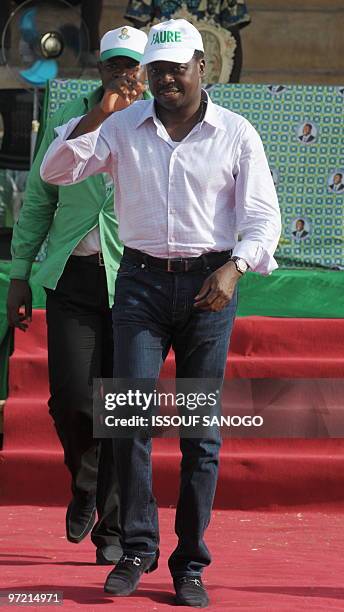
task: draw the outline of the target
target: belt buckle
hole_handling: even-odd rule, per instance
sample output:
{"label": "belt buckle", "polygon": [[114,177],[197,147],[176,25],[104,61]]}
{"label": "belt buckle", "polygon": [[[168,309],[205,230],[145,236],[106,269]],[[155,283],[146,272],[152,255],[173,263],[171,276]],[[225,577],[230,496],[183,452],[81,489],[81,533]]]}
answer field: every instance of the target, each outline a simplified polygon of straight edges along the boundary
{"label": "belt buckle", "polygon": [[[170,272],[174,272],[178,271],[187,272],[189,268],[189,263],[188,259],[179,258],[176,258],[172,259],[168,259],[167,262],[167,271]],[[173,265],[175,262],[176,266]]]}
{"label": "belt buckle", "polygon": [[105,265],[102,252],[98,252],[98,265],[102,267],[106,266]]}

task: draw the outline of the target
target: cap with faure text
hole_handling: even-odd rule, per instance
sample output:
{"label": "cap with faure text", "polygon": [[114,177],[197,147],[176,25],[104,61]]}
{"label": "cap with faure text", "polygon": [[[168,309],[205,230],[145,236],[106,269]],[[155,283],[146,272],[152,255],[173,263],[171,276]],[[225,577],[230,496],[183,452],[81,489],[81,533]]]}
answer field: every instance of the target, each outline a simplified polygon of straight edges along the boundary
{"label": "cap with faure text", "polygon": [[192,58],[195,50],[204,51],[203,43],[201,35],[197,29],[187,21],[183,19],[173,19],[156,24],[150,30],[147,44],[140,64],[145,65],[157,61],[168,61],[178,63],[188,63]]}

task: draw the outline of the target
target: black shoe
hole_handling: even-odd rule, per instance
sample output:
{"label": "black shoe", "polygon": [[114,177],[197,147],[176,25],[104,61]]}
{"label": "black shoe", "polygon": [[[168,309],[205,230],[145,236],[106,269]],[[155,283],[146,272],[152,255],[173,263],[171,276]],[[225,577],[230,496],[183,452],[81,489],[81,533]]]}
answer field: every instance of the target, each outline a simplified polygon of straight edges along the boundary
{"label": "black shoe", "polygon": [[104,587],[105,592],[118,596],[126,596],[134,592],[138,584],[143,573],[149,573],[157,569],[158,565],[159,552],[158,550],[154,557],[143,557],[123,555],[115,568],[111,571],[106,580]]}
{"label": "black shoe", "polygon": [[102,547],[98,547],[96,553],[96,564],[101,565],[113,565],[117,563],[122,558],[123,552],[119,545],[110,545]]}
{"label": "black shoe", "polygon": [[78,497],[73,498],[68,507],[66,517],[66,533],[68,541],[75,543],[81,542],[91,530],[94,524],[96,516],[95,500],[94,496],[88,498],[82,499]]}
{"label": "black shoe", "polygon": [[209,600],[207,593],[200,577],[190,576],[175,577],[173,580],[176,593],[176,605],[178,605],[203,608],[208,606]]}

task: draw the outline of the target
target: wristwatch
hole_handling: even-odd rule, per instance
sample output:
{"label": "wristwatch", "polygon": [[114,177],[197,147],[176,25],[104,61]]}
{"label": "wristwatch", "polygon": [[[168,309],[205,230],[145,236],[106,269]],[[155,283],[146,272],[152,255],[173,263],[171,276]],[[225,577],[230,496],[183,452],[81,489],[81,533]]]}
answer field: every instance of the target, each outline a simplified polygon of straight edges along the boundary
{"label": "wristwatch", "polygon": [[239,257],[234,256],[234,257],[231,258],[230,261],[233,261],[238,272],[243,275],[247,271],[249,267],[245,260]]}

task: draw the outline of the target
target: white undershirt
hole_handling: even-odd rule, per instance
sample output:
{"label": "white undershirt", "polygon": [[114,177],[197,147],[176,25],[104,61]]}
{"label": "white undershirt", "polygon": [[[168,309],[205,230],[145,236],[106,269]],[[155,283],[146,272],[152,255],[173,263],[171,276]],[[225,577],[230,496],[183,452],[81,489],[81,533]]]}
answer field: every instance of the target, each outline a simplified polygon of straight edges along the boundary
{"label": "white undershirt", "polygon": [[[97,226],[91,230],[86,235],[78,244],[71,255],[80,256],[87,256],[95,254],[102,251],[101,241],[100,236],[99,226]],[[113,192],[113,181],[111,176],[107,173],[103,173],[104,180],[106,192],[106,198]]]}
{"label": "white undershirt", "polygon": [[82,239],[74,250],[72,254],[78,256],[88,256],[102,251],[101,245],[100,236],[99,226],[94,228]]}

